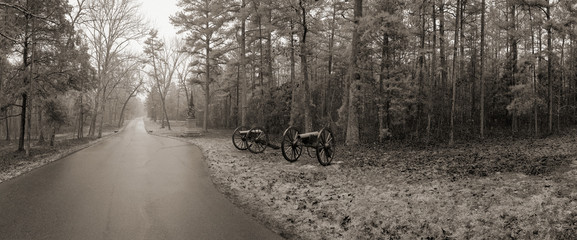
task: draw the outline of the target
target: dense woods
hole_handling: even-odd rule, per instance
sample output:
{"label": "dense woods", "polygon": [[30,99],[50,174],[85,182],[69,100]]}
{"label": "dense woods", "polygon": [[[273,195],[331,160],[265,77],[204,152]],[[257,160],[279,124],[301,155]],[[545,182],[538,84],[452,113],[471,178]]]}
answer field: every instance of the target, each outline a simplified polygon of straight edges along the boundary
{"label": "dense woods", "polygon": [[196,60],[192,67],[195,73],[189,82],[203,98],[194,98],[204,115],[209,127],[233,127],[239,125],[261,125],[274,132],[279,132],[290,124],[308,131],[329,125],[349,144],[397,139],[419,140],[452,143],[464,139],[509,136],[538,137],[556,133],[574,125],[577,100],[575,25],[577,4],[564,0],[503,0],[493,1],[471,0],[426,0],[410,1],[388,0],[323,1],[301,0],[283,1],[257,0],[229,1],[207,0],[180,0],[180,11],[171,19],[185,38],[187,51]]}
{"label": "dense woods", "polygon": [[261,0],[178,0],[178,10],[169,19],[179,31],[179,41],[158,38],[156,29],[150,29],[138,13],[138,4],[131,0],[2,0],[0,4],[0,124],[0,136],[7,140],[18,140],[18,150],[30,149],[30,144],[56,134],[63,127],[74,130],[78,139],[88,136],[100,137],[105,126],[119,126],[127,116],[136,112],[139,92],[144,97],[147,115],[170,128],[170,120],[184,120],[194,114],[201,128],[230,128],[241,125],[263,126],[273,133],[279,133],[290,124],[308,132],[328,125],[347,145],[396,139],[446,143],[491,137],[539,137],[560,132],[576,124],[577,98],[577,45],[576,41],[577,5],[570,0],[350,0],[297,0],[283,1]]}

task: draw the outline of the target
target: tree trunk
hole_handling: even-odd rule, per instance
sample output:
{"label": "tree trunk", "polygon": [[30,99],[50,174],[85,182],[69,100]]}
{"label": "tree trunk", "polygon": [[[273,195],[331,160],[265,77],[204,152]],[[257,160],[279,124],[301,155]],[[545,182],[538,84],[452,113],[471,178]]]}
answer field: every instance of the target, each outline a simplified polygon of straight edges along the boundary
{"label": "tree trunk", "polygon": [[331,85],[333,69],[334,42],[336,23],[336,15],[337,11],[336,4],[333,4],[333,9],[331,23],[331,31],[329,39],[328,54],[329,54],[328,59],[327,73],[328,73],[326,80],[326,87],[323,89],[324,91],[322,114],[323,117],[328,117],[329,120],[332,121],[331,111],[332,111],[329,98],[329,92],[331,88],[330,85]]}
{"label": "tree trunk", "polygon": [[30,38],[31,43],[30,56],[30,65],[28,69],[28,81],[29,79],[28,86],[28,105],[29,105],[27,113],[27,131],[26,129],[27,136],[27,140],[26,155],[30,157],[31,151],[31,138],[32,122],[33,106],[34,108],[33,101],[35,87],[34,82],[35,84],[34,77],[36,53],[36,43],[35,32],[34,32],[36,28],[35,19],[31,17],[32,25],[32,30]]}
{"label": "tree trunk", "polygon": [[[22,103],[20,119],[20,131],[19,138],[18,147],[17,151],[21,152],[25,150],[24,148],[26,127],[26,119],[28,100],[28,93],[26,89],[22,94]],[[28,35],[29,31],[29,27],[27,23],[30,16],[26,14],[26,23],[24,31],[24,35],[23,54],[22,53],[23,59],[23,66],[25,70],[24,79],[24,85],[30,84],[30,70],[28,58],[29,48],[29,37]]]}
{"label": "tree trunk", "polygon": [[[3,74],[4,76],[4,57],[1,51],[0,54],[0,94],[2,91],[4,78]],[[7,114],[7,109],[4,109],[0,108],[0,113],[3,113],[6,117],[6,119],[1,119],[6,121],[8,121]],[[0,102],[0,107],[2,104],[2,102]]]}
{"label": "tree trunk", "polygon": [[77,135],[77,139],[82,139],[84,136],[83,132],[84,122],[84,113],[83,104],[84,84],[84,78],[81,78],[81,90],[79,98],[79,111],[78,122]]}
{"label": "tree trunk", "polygon": [[177,95],[177,99],[176,114],[174,119],[176,120],[180,120],[179,115],[180,117],[180,96],[181,96],[180,92],[180,88],[178,88],[176,93]]}
{"label": "tree trunk", "polygon": [[266,28],[267,36],[267,46],[266,44],[267,52],[267,69],[266,74],[268,78],[268,88],[270,93],[272,93],[275,86],[274,76],[273,72],[273,68],[274,58],[272,52],[272,30],[270,26],[273,24],[272,21],[272,10],[269,6],[268,15],[268,24]]}
{"label": "tree trunk", "polygon": [[419,57],[419,75],[418,86],[417,109],[417,115],[415,131],[415,135],[418,140],[419,137],[419,129],[421,120],[421,116],[423,111],[423,89],[425,69],[425,38],[426,34],[425,11],[425,6],[426,2],[424,0],[421,4],[420,12],[421,18],[420,50]]}
{"label": "tree trunk", "polygon": [[559,92],[558,97],[557,118],[557,131],[560,132],[561,130],[561,111],[563,98],[564,88],[564,81],[565,83],[564,74],[565,76],[564,69],[564,56],[565,40],[565,36],[562,36],[561,54],[560,65],[560,70],[561,74],[560,79],[560,85],[558,91]]}
{"label": "tree trunk", "polygon": [[20,119],[20,127],[18,147],[18,151],[22,152],[23,151],[25,150],[24,147],[25,140],[26,122],[27,105],[28,101],[28,96],[26,92],[25,92],[21,94],[22,98],[22,103]]}
{"label": "tree trunk", "polygon": [[166,123],[168,127],[169,130],[171,130],[170,122],[169,121],[169,117],[167,113],[165,101],[166,95],[166,93],[162,94],[164,95],[163,97],[161,93],[161,103],[162,105],[164,118],[162,119],[166,119]]}
{"label": "tree trunk", "polygon": [[[534,122],[534,136],[537,137],[539,133],[538,132],[539,128],[538,123],[538,115],[537,96],[538,98],[537,91],[537,80],[536,67],[534,62],[531,67],[532,68],[532,72],[533,94],[533,100]],[[534,46],[535,42],[535,37],[533,27],[533,16],[531,12],[531,8],[529,8],[529,13],[531,20],[530,28],[531,36],[531,52],[534,57],[535,55],[535,50]]]}
{"label": "tree trunk", "polygon": [[6,118],[5,123],[6,135],[5,140],[7,141],[11,141],[11,138],[10,133],[11,133],[10,128],[10,119],[8,117],[9,116],[11,112],[10,110],[6,110],[5,113]]}
{"label": "tree trunk", "polygon": [[[237,69],[237,73],[235,93],[235,108],[233,109],[233,114],[235,114],[235,120],[234,124],[237,126],[241,126],[241,115],[242,109],[240,98],[240,63]],[[188,92],[185,90],[187,98],[187,103],[188,101]]]}
{"label": "tree trunk", "polygon": [[[272,40],[272,31],[271,27],[272,23],[272,10],[269,4],[269,8],[267,12],[268,24],[266,28],[266,35],[267,45],[266,43],[267,63],[266,73],[267,77],[267,90],[269,98],[272,98],[275,87],[275,80],[273,70],[274,57],[272,51],[273,51]],[[267,109],[268,104],[263,104],[264,106],[263,108],[266,113],[262,115],[265,117],[263,125],[265,125],[270,117],[270,112],[273,109]],[[263,103],[267,103],[264,100]]]}
{"label": "tree trunk", "polygon": [[103,127],[105,111],[106,101],[106,85],[103,89],[102,94],[101,111],[100,116],[100,120],[99,125],[97,138],[101,138],[102,136]]}
{"label": "tree trunk", "polygon": [[328,71],[329,77],[332,73],[333,63],[333,58],[334,40],[336,24],[336,10],[337,12],[336,4],[333,4],[333,10],[331,24],[331,31],[329,40],[329,44],[328,48],[329,50],[328,55],[329,53],[328,60]]}
{"label": "tree trunk", "polygon": [[[538,42],[538,56],[537,66],[538,64],[537,71],[542,65],[543,67],[543,57],[540,56],[543,56],[543,40],[541,32],[543,30],[541,26],[539,26],[539,28],[537,32]],[[538,80],[545,82],[545,79],[544,79],[537,74]],[[547,95],[548,93],[548,87],[547,89]],[[547,98],[548,95],[544,97]],[[547,107],[549,106],[547,102]],[[548,129],[547,132],[548,133],[549,133]],[[545,120],[546,122],[548,121],[546,120]]]}
{"label": "tree trunk", "polygon": [[454,123],[456,103],[456,95],[457,81],[459,77],[458,71],[456,70],[457,66],[457,52],[459,44],[459,31],[460,27],[459,26],[461,22],[460,20],[461,14],[461,0],[457,0],[457,9],[455,25],[454,44],[453,51],[454,49],[453,56],[453,62],[452,85],[452,94],[451,109],[450,124],[450,128],[449,145],[454,145]]}
{"label": "tree trunk", "polygon": [[40,108],[37,113],[38,119],[37,118],[38,126],[38,143],[43,143],[45,142],[44,131],[42,116],[42,111]]}
{"label": "tree trunk", "polygon": [[[464,82],[463,76],[462,72],[465,71],[465,64],[464,57],[465,53],[464,48],[464,41],[465,37],[464,32],[464,25],[465,21],[464,20],[465,16],[464,15],[466,8],[467,0],[461,0],[460,21],[459,27],[460,29],[460,36],[459,40],[460,52],[458,59],[459,64],[458,81],[459,82]],[[463,117],[466,115],[462,113],[461,112],[461,116]],[[466,107],[462,106],[462,110]],[[464,87],[460,89],[465,89]],[[464,110],[461,111],[464,112]]]}
{"label": "tree trunk", "polygon": [[[444,7],[444,0],[440,0],[439,11],[440,16],[439,17],[439,47],[440,53],[441,75],[441,86],[443,90],[447,86],[448,78],[448,65],[446,57],[445,42],[445,31],[444,24],[445,26]],[[442,94],[443,98],[443,102],[445,102],[445,95],[447,94]],[[446,114],[443,114],[445,118],[446,118]]]}
{"label": "tree trunk", "polygon": [[[470,107],[468,119],[471,121],[471,124],[474,124],[474,116],[476,112],[477,108],[476,103],[477,105],[477,72],[478,56],[476,42],[478,38],[478,33],[475,29],[475,33],[474,39],[470,40],[471,47],[470,51],[472,51],[471,62],[471,71],[469,76],[470,80],[470,96],[471,94],[470,103]],[[474,16],[475,20],[476,22],[476,16]]]}
{"label": "tree trunk", "polygon": [[437,53],[436,46],[437,38],[436,27],[437,23],[436,10],[436,1],[434,1],[432,7],[432,27],[433,31],[432,44],[431,49],[432,49],[431,72],[430,84],[429,89],[429,96],[427,106],[427,122],[426,133],[427,141],[429,141],[431,137],[431,132],[433,113],[433,104],[435,97],[434,98],[435,91],[434,91],[437,81]]}
{"label": "tree trunk", "polygon": [[290,54],[290,74],[292,91],[291,94],[291,108],[289,124],[291,126],[295,126],[297,118],[299,115],[299,101],[298,101],[300,94],[300,82],[296,79],[295,66],[296,65],[295,54],[294,23],[291,19],[290,25],[291,29],[290,38],[290,47],[291,45]]}
{"label": "tree trunk", "polygon": [[[509,32],[510,56],[509,64],[510,66],[510,80],[511,78],[510,86],[513,86],[517,84],[516,80],[517,66],[517,57],[518,53],[517,46],[517,38],[515,33],[516,29],[516,7],[514,2],[511,2],[509,12],[510,10],[510,27]],[[512,129],[514,135],[518,132],[518,115],[516,109],[512,114]],[[515,96],[512,97],[515,98]]]}
{"label": "tree trunk", "polygon": [[57,131],[56,127],[52,127],[51,130],[49,144],[52,148],[54,145],[55,139],[55,135]]}
{"label": "tree trunk", "polygon": [[[27,145],[25,151],[26,149],[26,155],[30,157],[31,151],[31,130],[32,114],[33,106],[32,95],[33,97],[32,91],[33,93],[32,84],[33,80],[32,79],[33,77],[31,73],[32,73],[32,67],[30,70],[30,82],[28,87],[29,91],[28,100],[28,104],[29,106],[26,113],[26,125]],[[31,62],[31,68],[33,64]]]}
{"label": "tree trunk", "polygon": [[388,111],[387,102],[389,101],[388,96],[385,96],[384,89],[384,81],[389,78],[390,54],[389,37],[386,31],[383,33],[383,40],[381,52],[381,58],[380,71],[378,92],[380,97],[378,106],[379,110],[378,114],[379,120],[379,141],[383,142],[385,137],[385,133],[389,128],[388,122],[386,119],[388,115]]}
{"label": "tree trunk", "polygon": [[311,104],[309,84],[308,69],[308,65],[307,60],[308,50],[306,44],[306,38],[308,33],[307,18],[306,20],[307,11],[303,4],[303,0],[300,0],[299,3],[301,9],[302,25],[303,29],[300,43],[300,47],[301,53],[300,52],[301,60],[301,73],[303,77],[303,86],[304,94],[302,106],[304,107],[304,127],[306,133],[312,131],[312,127]]}
{"label": "tree trunk", "polygon": [[349,93],[347,127],[345,145],[356,145],[360,143],[359,128],[359,118],[358,107],[359,103],[358,98],[362,90],[361,74],[362,75],[359,64],[361,64],[360,57],[361,51],[360,34],[360,20],[364,14],[362,12],[363,0],[355,0],[354,5],[354,29],[352,41],[351,64],[349,71],[350,84]]}
{"label": "tree trunk", "polygon": [[[261,100],[264,100],[264,91],[265,87],[264,82],[264,77],[265,73],[264,68],[264,55],[263,38],[262,19],[261,15],[257,12],[258,32],[259,36],[258,37],[259,45],[258,43],[259,57],[259,78],[260,92]],[[259,117],[259,124],[263,124],[261,123],[264,122],[264,106],[263,101],[259,101],[259,108],[260,112]]]}
{"label": "tree trunk", "polygon": [[[205,92],[205,107],[203,115],[203,131],[207,132],[207,125],[209,114],[210,89],[210,40],[206,38],[206,49],[205,47],[206,56],[205,60],[206,62],[205,69],[206,73]],[[208,22],[207,24],[207,29],[208,27]]]}
{"label": "tree trunk", "polygon": [[[549,121],[548,128],[550,135],[553,131],[553,89],[552,84],[553,86],[552,71],[552,56],[553,58],[552,49],[552,28],[550,23],[547,28],[547,52],[548,60],[547,71],[548,85],[549,105],[548,103]],[[547,21],[550,21],[551,17],[550,11],[549,0],[547,0],[547,10],[546,8]]]}
{"label": "tree trunk", "polygon": [[481,93],[480,96],[480,135],[481,139],[484,139],[485,117],[485,81],[484,77],[485,71],[485,33],[485,20],[486,4],[485,0],[482,0],[481,13],[481,40],[480,59],[481,57],[480,82]]}
{"label": "tree trunk", "polygon": [[226,105],[225,110],[226,114],[225,123],[225,128],[229,128],[230,127],[230,123],[233,116],[233,112],[231,108],[232,108],[232,94],[229,93],[229,94],[226,101],[225,99]]}
{"label": "tree trunk", "polygon": [[[239,76],[241,87],[241,125],[246,127],[247,123],[247,117],[248,105],[247,101],[248,89],[248,82],[246,76],[246,20],[244,17],[241,21],[241,30],[240,53],[240,57]],[[245,6],[245,0],[242,0],[242,8],[246,7]]]}
{"label": "tree trunk", "polygon": [[100,98],[99,96],[101,92],[101,90],[97,90],[94,101],[95,102],[91,120],[90,123],[89,131],[88,136],[90,137],[94,137],[96,132],[96,123],[99,110]]}
{"label": "tree trunk", "polygon": [[[128,102],[134,95],[138,89],[143,83],[141,80],[139,83],[133,90],[129,95],[127,99],[124,101],[120,114],[118,123],[118,127],[119,129],[122,125],[124,120],[124,112]],[[170,127],[169,128],[170,130]]]}

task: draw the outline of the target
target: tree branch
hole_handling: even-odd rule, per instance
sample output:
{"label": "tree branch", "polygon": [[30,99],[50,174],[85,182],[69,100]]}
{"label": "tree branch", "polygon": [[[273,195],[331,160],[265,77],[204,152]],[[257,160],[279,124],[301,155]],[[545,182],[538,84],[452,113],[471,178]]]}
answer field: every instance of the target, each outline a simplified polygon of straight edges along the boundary
{"label": "tree branch", "polygon": [[15,106],[18,107],[22,107],[22,105],[14,104],[7,104],[0,107],[1,112],[2,111],[6,111],[4,110],[7,109],[9,107]]}
{"label": "tree branch", "polygon": [[0,119],[1,120],[5,120],[9,118],[18,117],[22,115],[20,114],[13,114],[15,115],[11,115],[5,116],[1,118]]}
{"label": "tree branch", "polygon": [[23,13],[24,14],[49,22],[55,24],[60,24],[45,17],[32,13],[25,8],[21,6],[4,2],[0,2],[0,6],[2,6],[12,8]]}
{"label": "tree branch", "polygon": [[0,36],[1,36],[13,42],[13,43],[17,43],[18,41],[18,40],[9,36],[8,36],[5,34],[1,32],[0,31]]}

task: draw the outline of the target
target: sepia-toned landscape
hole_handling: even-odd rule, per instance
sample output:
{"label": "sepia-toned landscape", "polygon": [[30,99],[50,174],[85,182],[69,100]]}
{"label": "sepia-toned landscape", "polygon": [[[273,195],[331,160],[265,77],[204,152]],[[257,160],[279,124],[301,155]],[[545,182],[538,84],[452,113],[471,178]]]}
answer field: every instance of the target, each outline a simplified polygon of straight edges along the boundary
{"label": "sepia-toned landscape", "polygon": [[164,0],[0,0],[0,234],[2,239],[472,239],[577,239],[577,3],[571,0]]}

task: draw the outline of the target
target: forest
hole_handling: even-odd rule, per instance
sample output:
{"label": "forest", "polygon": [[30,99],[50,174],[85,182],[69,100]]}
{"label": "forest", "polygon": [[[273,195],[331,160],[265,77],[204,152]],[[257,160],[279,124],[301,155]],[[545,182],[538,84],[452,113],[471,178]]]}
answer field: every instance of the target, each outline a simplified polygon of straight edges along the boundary
{"label": "forest", "polygon": [[178,0],[178,10],[169,19],[180,33],[172,39],[162,39],[140,14],[138,1],[130,0],[1,0],[0,8],[0,137],[7,142],[17,141],[17,151],[29,151],[33,143],[47,141],[52,143],[59,132],[73,132],[76,139],[101,137],[103,129],[122,126],[124,119],[135,117],[141,112],[170,129],[170,122],[195,117],[201,128],[232,128],[243,125],[262,126],[272,133],[281,133],[289,124],[308,132],[329,125],[341,141],[348,145],[398,140],[454,144],[478,139],[508,137],[539,137],[562,133],[577,122],[577,31],[577,4],[569,0],[298,0],[283,1],[263,0]]}
{"label": "forest", "polygon": [[[575,29],[577,5],[571,1],[519,0],[488,1],[476,0],[419,0],[291,1],[211,1],[179,1],[180,10],[170,20],[185,36],[185,50],[194,58],[187,84],[202,91],[193,92],[195,108],[202,111],[203,127],[228,128],[243,125],[258,125],[278,134],[290,125],[309,131],[329,125],[347,145],[395,140],[449,143],[494,137],[541,137],[561,132],[574,125],[577,100]],[[158,116],[157,100],[150,94],[147,100],[149,114]],[[178,98],[178,91],[172,91],[167,98]]]}

